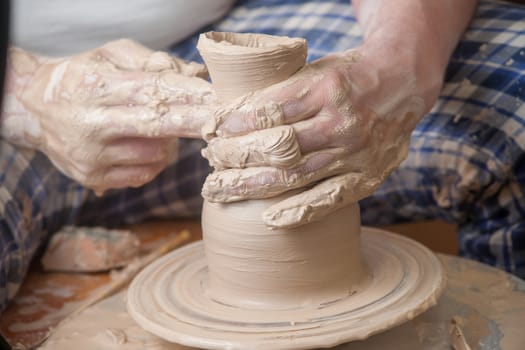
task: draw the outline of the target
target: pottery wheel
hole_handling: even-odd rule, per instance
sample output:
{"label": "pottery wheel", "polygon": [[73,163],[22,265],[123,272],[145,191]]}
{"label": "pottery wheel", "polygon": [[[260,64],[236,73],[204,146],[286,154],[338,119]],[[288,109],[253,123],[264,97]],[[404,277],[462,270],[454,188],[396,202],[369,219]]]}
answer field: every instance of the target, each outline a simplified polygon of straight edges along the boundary
{"label": "pottery wheel", "polygon": [[321,347],[331,347],[342,343],[363,339],[412,319],[435,304],[444,287],[444,272],[440,261],[430,250],[413,240],[377,229],[362,228],[362,253],[372,277],[369,283],[359,292],[338,300],[297,309],[276,310],[242,309],[224,304],[211,299],[207,293],[207,270],[203,242],[197,242],[179,249],[159,259],[144,269],[133,281],[128,291],[127,308],[134,320],[146,330],[168,341],[190,346],[211,349],[299,349]]}

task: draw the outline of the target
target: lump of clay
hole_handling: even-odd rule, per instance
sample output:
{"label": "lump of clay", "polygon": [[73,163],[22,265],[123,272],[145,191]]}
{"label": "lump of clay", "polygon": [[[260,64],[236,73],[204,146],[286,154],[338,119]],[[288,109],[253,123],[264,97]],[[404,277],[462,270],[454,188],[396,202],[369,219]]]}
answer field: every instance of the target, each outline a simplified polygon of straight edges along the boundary
{"label": "lump of clay", "polygon": [[140,243],[137,237],[129,231],[125,230],[110,230],[100,227],[75,227],[69,226],[53,235],[50,240],[41,261],[44,271],[51,271],[74,272],[97,272],[106,271],[115,268],[124,266],[137,256],[139,252]]}

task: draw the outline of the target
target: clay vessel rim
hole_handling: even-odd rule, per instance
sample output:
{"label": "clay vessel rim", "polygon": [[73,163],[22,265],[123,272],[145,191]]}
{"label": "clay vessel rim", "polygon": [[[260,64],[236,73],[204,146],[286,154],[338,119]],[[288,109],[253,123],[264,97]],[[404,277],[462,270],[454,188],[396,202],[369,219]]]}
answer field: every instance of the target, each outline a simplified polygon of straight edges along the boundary
{"label": "clay vessel rim", "polygon": [[[212,31],[201,34],[200,46],[204,44],[208,46],[207,50],[217,52],[224,56],[237,56],[240,54],[245,54],[254,53],[252,54],[266,53],[269,51],[283,51],[288,55],[290,54],[289,50],[294,51],[303,48],[306,44],[306,40],[302,38],[279,36],[277,41],[275,36],[265,34],[261,34],[225,32],[219,32]],[[224,51],[225,42],[230,46],[235,47],[236,50],[230,51]],[[251,40],[255,38],[257,40]]]}

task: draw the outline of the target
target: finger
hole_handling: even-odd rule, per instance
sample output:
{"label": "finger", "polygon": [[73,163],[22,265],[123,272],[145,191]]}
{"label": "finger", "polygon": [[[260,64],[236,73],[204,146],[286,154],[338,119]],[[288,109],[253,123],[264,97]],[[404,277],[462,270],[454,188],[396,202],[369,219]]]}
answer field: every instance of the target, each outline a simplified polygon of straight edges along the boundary
{"label": "finger", "polygon": [[158,139],[152,138],[128,138],[124,139],[119,139],[112,142],[103,149],[96,157],[95,161],[99,167],[131,165],[139,165],[155,163],[167,163],[174,158],[177,151],[178,140],[174,138],[162,138]]}
{"label": "finger", "polygon": [[207,69],[204,65],[194,62],[188,62],[182,59],[170,55],[166,52],[160,51],[154,51],[146,47],[135,41],[128,39],[121,39],[106,44],[97,50],[100,54],[120,69],[133,71],[160,72],[166,70],[171,70],[186,76],[196,76],[207,79],[208,75]]}
{"label": "finger", "polygon": [[272,129],[256,131],[247,135],[230,138],[215,138],[210,141],[207,148],[202,151],[203,156],[208,159],[210,163],[215,169],[256,167],[265,166],[272,166],[280,168],[288,168],[298,163],[301,158],[301,152],[295,136],[294,128],[290,126],[280,126]]}
{"label": "finger", "polygon": [[364,121],[362,116],[354,113],[351,107],[348,112],[342,113],[331,107],[324,108],[313,118],[303,120],[293,124],[297,141],[303,154],[314,152],[325,149],[332,148],[345,148],[354,153],[363,148],[366,144],[373,132],[371,129],[370,122]]}
{"label": "finger", "polygon": [[342,149],[333,149],[306,155],[299,165],[290,169],[282,169],[270,167],[258,167],[242,169],[230,169],[214,172],[207,177],[202,190],[202,196],[212,202],[230,202],[248,199],[269,198],[292,189],[303,187],[321,179],[344,172],[346,168],[345,163],[341,160],[346,152]]}
{"label": "finger", "polygon": [[208,72],[205,65],[194,62],[188,62],[182,59],[172,56],[165,52],[161,51],[156,51],[151,54],[144,63],[143,71],[150,72],[159,72],[167,70],[170,70],[189,77],[199,77],[204,79],[208,79]]}
{"label": "finger", "polygon": [[263,221],[267,226],[275,228],[287,228],[296,227],[310,222],[317,221],[322,219],[331,213],[349,204],[357,201],[371,194],[380,185],[381,181],[379,178],[370,177],[363,173],[349,173],[330,178],[303,192],[286,199],[270,207],[264,211],[262,215]]}
{"label": "finger", "polygon": [[119,39],[121,40],[112,41],[97,49],[96,52],[108,60],[120,69],[127,70],[142,70],[145,63],[154,51],[135,41],[130,39]]}
{"label": "finger", "polygon": [[289,168],[298,162],[302,154],[306,154],[330,148],[343,148],[356,152],[363,148],[365,142],[368,138],[361,135],[362,129],[354,126],[358,122],[359,116],[323,110],[313,118],[297,122],[290,126],[282,126],[264,130],[255,131],[246,135],[226,138],[222,137],[217,137],[210,140],[207,149],[203,150],[203,154],[214,168],[218,169],[233,168],[242,168],[256,166],[273,166],[281,168]]}
{"label": "finger", "polygon": [[184,106],[176,106],[170,105],[170,109],[163,117],[163,124],[161,134],[168,137],[191,138],[201,139],[202,135],[202,126],[213,116],[214,107],[210,106],[192,106],[188,107]]}
{"label": "finger", "polygon": [[211,115],[212,111],[210,106],[193,106],[163,105],[164,104],[154,107],[126,107],[100,108],[89,110],[84,117],[87,126],[90,130],[91,137],[96,137],[100,143],[109,142],[116,139],[133,138],[168,138],[193,137],[197,138],[201,136],[201,130],[202,126]]}
{"label": "finger", "polygon": [[347,98],[341,92],[345,83],[337,71],[330,67],[325,67],[322,61],[308,65],[288,80],[239,98],[230,105],[216,112],[214,120],[205,126],[206,138],[210,138],[214,136],[232,136],[245,134],[252,131],[273,127],[277,125],[290,124],[313,117],[326,106],[336,106]]}
{"label": "finger", "polygon": [[162,162],[160,163],[154,163],[143,165],[121,166],[116,166],[105,169],[92,176],[86,181],[85,186],[92,189],[97,192],[103,192],[109,189],[117,189],[131,187],[139,187],[151,181],[168,165]]}
{"label": "finger", "polygon": [[[208,79],[209,76],[208,71],[205,65],[196,62],[192,62],[186,61],[177,57],[171,56],[164,52],[158,51],[151,55],[147,62],[145,63],[144,70],[147,71],[153,71],[172,70],[176,72],[185,76],[192,77],[198,77],[204,79]],[[159,64],[159,60],[166,63]],[[162,57],[161,59],[158,57]]]}
{"label": "finger", "polygon": [[323,105],[321,92],[316,89],[312,90],[307,87],[310,82],[303,79],[290,78],[291,80],[276,84],[268,88],[249,94],[238,99],[228,106],[218,109],[213,119],[204,127],[205,138],[210,139],[215,136],[221,136],[228,137],[242,135],[257,130],[266,129],[285,124],[289,124],[312,117],[320,111]]}
{"label": "finger", "polygon": [[192,105],[198,105],[215,103],[216,97],[214,92],[210,83],[200,78],[190,77],[184,76],[173,71],[155,72],[138,72],[109,71],[105,72],[101,72],[102,80],[90,96],[90,103],[106,106],[137,105],[152,105],[162,103],[167,104]]}

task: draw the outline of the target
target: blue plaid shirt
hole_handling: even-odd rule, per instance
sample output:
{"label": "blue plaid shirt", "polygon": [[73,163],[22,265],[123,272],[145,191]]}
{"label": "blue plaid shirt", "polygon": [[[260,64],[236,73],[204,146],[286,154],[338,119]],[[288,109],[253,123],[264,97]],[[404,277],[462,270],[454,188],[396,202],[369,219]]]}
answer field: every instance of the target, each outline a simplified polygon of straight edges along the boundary
{"label": "blue plaid shirt", "polygon": [[[361,202],[363,224],[381,224],[420,219],[437,218],[458,224],[461,254],[525,277],[525,105],[525,7],[492,0],[482,0],[471,24],[450,60],[442,93],[434,108],[419,124],[413,135],[408,157],[375,194]],[[18,149],[0,139],[0,311],[14,294],[23,280],[31,259],[49,235],[66,225],[103,225],[108,227],[138,222],[150,218],[168,218],[200,215],[201,203],[200,188],[209,170],[208,164],[200,155],[202,141],[182,140],[180,157],[152,182],[140,188],[110,191],[100,197],[64,176],[39,152]],[[302,37],[308,39],[310,60],[358,46],[362,38],[348,0],[256,0],[245,0],[237,3],[228,16],[207,30],[250,32]],[[173,54],[192,61],[201,61],[195,48],[197,39],[197,35],[173,47]]]}

